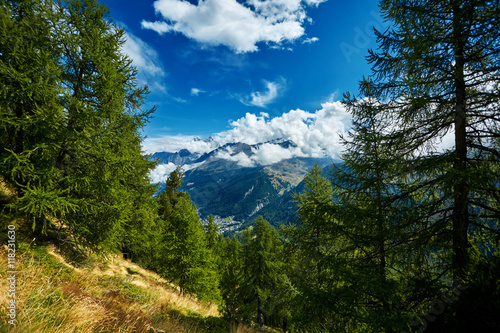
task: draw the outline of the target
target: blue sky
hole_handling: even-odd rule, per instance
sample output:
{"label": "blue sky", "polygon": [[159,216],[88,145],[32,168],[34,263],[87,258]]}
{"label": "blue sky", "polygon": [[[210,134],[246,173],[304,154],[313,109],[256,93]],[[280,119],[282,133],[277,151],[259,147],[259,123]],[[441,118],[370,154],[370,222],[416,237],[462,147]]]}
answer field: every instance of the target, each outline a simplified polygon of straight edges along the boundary
{"label": "blue sky", "polygon": [[[304,150],[305,154],[312,154],[315,146],[325,150],[332,142],[332,132],[344,132],[349,126],[349,117],[342,113],[342,107],[337,102],[345,91],[356,92],[359,80],[371,71],[365,59],[369,48],[376,48],[376,41],[371,29],[374,25],[381,29],[387,27],[380,16],[376,0],[352,0],[348,1],[330,0],[206,0],[202,2],[173,0],[142,1],[130,0],[101,0],[110,9],[113,20],[126,30],[128,38],[124,50],[133,60],[139,71],[140,82],[149,84],[151,92],[146,103],[157,107],[154,119],[143,129],[147,138],[146,151],[174,150],[194,136],[205,138],[211,135],[223,142],[241,140],[249,143],[282,137],[291,138],[306,146],[311,142],[311,150]],[[193,151],[207,148],[192,147]],[[334,155],[339,149],[330,149]]]}

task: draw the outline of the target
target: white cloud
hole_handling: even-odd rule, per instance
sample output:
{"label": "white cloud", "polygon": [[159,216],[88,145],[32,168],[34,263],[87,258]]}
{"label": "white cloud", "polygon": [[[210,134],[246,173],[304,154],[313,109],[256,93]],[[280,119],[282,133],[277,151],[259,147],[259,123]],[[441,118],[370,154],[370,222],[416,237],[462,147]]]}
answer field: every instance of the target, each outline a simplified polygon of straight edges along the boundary
{"label": "white cloud", "polygon": [[217,143],[212,141],[208,141],[200,140],[199,137],[194,136],[182,135],[177,135],[175,136],[165,136],[154,138],[148,138],[144,139],[142,145],[143,149],[146,153],[151,154],[155,152],[177,152],[182,149],[186,149],[193,153],[198,153],[202,154],[211,151],[217,147]]}
{"label": "white cloud", "polygon": [[172,163],[167,163],[169,164],[161,164],[157,165],[155,169],[150,172],[149,176],[151,180],[152,183],[157,183],[166,181],[166,180],[170,174],[172,172],[176,169],[176,165]]}
{"label": "white cloud", "polygon": [[221,159],[225,159],[231,161],[237,162],[240,166],[247,167],[252,167],[256,165],[255,160],[244,153],[243,152],[233,155],[229,152],[225,151],[222,151],[218,153],[216,157]]}
{"label": "white cloud", "polygon": [[206,91],[196,88],[192,87],[194,88],[191,88],[190,95],[193,96],[197,96],[201,93],[203,93]]}
{"label": "white cloud", "polygon": [[155,49],[150,46],[142,40],[129,32],[126,32],[126,41],[123,46],[123,52],[133,61],[133,65],[139,70],[138,78],[141,84],[148,84],[151,89],[166,92],[166,88],[162,84],[161,79],[165,74],[161,62]]}
{"label": "white cloud", "polygon": [[253,167],[259,165],[270,165],[281,161],[282,160],[300,156],[301,157],[305,157],[298,147],[292,148],[285,148],[273,143],[265,143],[255,148],[252,148],[252,155],[249,156],[242,152],[234,154],[230,151],[219,151],[216,157],[218,158],[236,162],[241,166],[246,167]]}
{"label": "white cloud", "polygon": [[311,44],[316,42],[320,40],[318,39],[320,38],[314,37],[310,38],[306,38],[305,41],[304,39],[302,43],[305,44]]}
{"label": "white cloud", "polygon": [[177,0],[156,0],[154,4],[155,12],[161,16],[163,20],[152,22],[142,21],[142,27],[153,30],[160,34],[175,32],[181,33],[190,38],[203,44],[214,45],[224,45],[239,53],[253,52],[258,50],[257,43],[262,42],[274,44],[281,44],[285,42],[292,42],[304,35],[305,31],[303,24],[310,21],[306,14],[307,6],[317,6],[325,0],[248,0],[244,1],[230,0],[200,0],[196,6],[187,1]]}
{"label": "white cloud", "polygon": [[[252,149],[252,155],[248,156],[243,153],[234,154],[232,150],[220,151],[217,157],[237,162],[243,166],[268,165],[287,159],[295,157],[320,157],[340,158],[343,148],[340,142],[339,134],[345,134],[350,126],[351,118],[340,101],[321,103],[322,108],[314,112],[310,112],[298,109],[287,112],[278,117],[270,118],[268,113],[260,113],[259,115],[248,113],[243,117],[230,123],[231,129],[212,135],[212,140],[203,141],[193,136],[167,136],[153,139],[147,138],[143,143],[143,149],[150,153],[162,151],[176,152],[183,148],[193,152],[203,153],[211,151],[228,143],[245,143],[251,145],[261,144]],[[285,148],[275,142],[281,142],[289,140],[297,146]]]}
{"label": "white cloud", "polygon": [[288,149],[282,147],[276,144],[266,143],[257,148],[252,151],[256,154],[252,156],[255,164],[266,165],[270,165],[278,162],[282,160],[287,159],[294,157],[301,156],[301,157],[306,156],[301,152],[300,148],[296,148]]}
{"label": "white cloud", "polygon": [[251,105],[259,107],[266,108],[268,104],[272,103],[278,96],[280,92],[284,89],[286,84],[284,78],[279,81],[273,82],[265,80],[263,81],[265,85],[266,89],[264,92],[257,91],[250,94],[250,95],[240,99],[240,103],[241,102],[246,105],[251,106]]}
{"label": "white cloud", "polygon": [[[342,151],[338,133],[346,133],[350,124],[350,116],[346,111],[341,102],[324,102],[321,109],[314,112],[310,112],[298,109],[289,111],[278,117],[270,119],[266,112],[259,115],[248,113],[244,117],[232,122],[230,130],[213,135],[214,140],[222,144],[230,142],[243,142],[251,145],[279,139],[290,140],[297,145],[297,149],[288,149],[285,153],[280,146],[261,145],[260,151],[254,151],[256,161],[260,164],[267,164],[275,158],[282,159],[296,156],[321,157],[328,156],[334,158],[339,158]],[[292,152],[292,156],[288,156],[289,152]]]}

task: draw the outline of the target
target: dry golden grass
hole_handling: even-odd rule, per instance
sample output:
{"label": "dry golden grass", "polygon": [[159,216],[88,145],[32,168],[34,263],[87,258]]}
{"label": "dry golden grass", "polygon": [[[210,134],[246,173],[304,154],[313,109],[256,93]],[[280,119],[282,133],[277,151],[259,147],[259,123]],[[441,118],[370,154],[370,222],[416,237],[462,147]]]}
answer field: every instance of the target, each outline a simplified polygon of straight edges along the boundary
{"label": "dry golden grass", "polygon": [[17,196],[15,189],[2,178],[0,176],[0,193],[3,193],[8,196],[14,198]]}
{"label": "dry golden grass", "polygon": [[[220,317],[217,305],[198,301],[194,296],[180,295],[178,287],[168,282],[160,276],[116,255],[101,257],[90,255],[83,264],[77,267],[67,260],[67,256],[53,245],[45,246],[34,246],[17,238],[16,254],[16,325],[8,325],[7,308],[9,303],[7,274],[8,268],[7,245],[0,247],[0,332],[25,333],[83,333],[106,332],[118,333],[145,332],[149,333],[170,332],[216,332],[253,333],[260,332],[242,325],[227,327]],[[16,192],[0,177],[0,194],[6,200],[16,200]],[[23,229],[17,227],[27,228],[25,219],[19,218],[10,222],[16,225],[16,237]],[[61,221],[52,221],[57,224]]]}
{"label": "dry golden grass", "polygon": [[48,332],[53,333],[80,332],[203,332],[203,318],[219,316],[216,304],[207,304],[199,302],[193,297],[179,295],[177,289],[159,276],[117,256],[113,256],[103,263],[96,263],[85,268],[76,268],[65,260],[55,247],[30,247],[23,243],[16,256],[16,293],[17,321],[15,326],[7,324],[7,314],[5,310],[10,300],[5,292],[8,288],[5,274],[7,270],[7,250],[3,246],[0,251],[0,319],[0,332]]}
{"label": "dry golden grass", "polygon": [[[196,298],[189,295],[180,295],[178,291],[178,287],[170,283],[156,273],[144,269],[136,264],[122,258],[118,255],[113,255],[104,269],[95,266],[92,274],[99,275],[117,276],[125,279],[135,286],[149,290],[153,294],[157,296],[159,304],[181,312],[189,312],[197,314],[203,317],[207,317],[211,316],[215,317],[219,317],[218,307],[216,304],[199,302]],[[133,271],[133,274],[128,273]]]}

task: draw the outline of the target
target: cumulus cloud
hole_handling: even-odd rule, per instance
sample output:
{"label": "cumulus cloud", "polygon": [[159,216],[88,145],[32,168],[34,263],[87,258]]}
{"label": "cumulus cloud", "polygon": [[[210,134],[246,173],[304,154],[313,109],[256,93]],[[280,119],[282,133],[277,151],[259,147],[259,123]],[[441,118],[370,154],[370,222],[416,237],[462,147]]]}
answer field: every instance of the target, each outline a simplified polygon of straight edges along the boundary
{"label": "cumulus cloud", "polygon": [[[245,143],[252,146],[251,154],[247,154],[233,150],[230,146],[218,151],[216,157],[236,162],[241,166],[250,167],[261,165],[269,165],[295,157],[307,157],[340,159],[343,151],[343,147],[340,141],[340,134],[344,135],[351,130],[351,116],[340,101],[321,103],[321,109],[311,112],[298,109],[292,110],[272,119],[268,113],[262,112],[258,114],[248,113],[243,117],[229,123],[231,128],[226,131],[213,134],[209,140],[203,140],[193,136],[167,136],[159,138],[147,139],[143,142],[143,149],[150,153],[161,151],[175,152],[184,149],[202,154],[212,151],[229,143]],[[452,127],[448,132],[433,140],[434,152],[441,152],[454,147],[454,131]],[[173,170],[174,165],[161,165],[152,174],[152,179],[162,179]],[[395,129],[391,123],[384,128],[389,132]],[[295,145],[282,145],[287,141],[292,141]],[[186,166],[190,168],[194,166]]]}
{"label": "cumulus cloud", "polygon": [[287,149],[276,144],[266,143],[253,150],[254,155],[252,156],[255,164],[266,165],[270,165],[281,161],[282,160],[289,159],[295,157],[303,157],[305,156],[299,148],[295,147],[296,148]]}
{"label": "cumulus cloud", "polygon": [[235,154],[230,151],[219,151],[216,157],[221,159],[225,159],[230,161],[237,162],[239,166],[248,167],[253,167],[259,165],[270,165],[281,161],[285,159],[289,159],[295,157],[306,157],[299,148],[295,147],[290,148],[286,148],[274,143],[266,143],[252,148],[252,153],[250,156],[242,152]]}
{"label": "cumulus cloud", "polygon": [[[155,169],[150,172],[149,176],[151,180],[152,183],[156,183],[165,182],[173,171],[178,167],[173,163],[169,162],[169,163],[157,165]],[[200,163],[187,164],[180,167],[184,170],[182,171],[187,171],[195,168],[199,166],[205,162],[198,162]]]}
{"label": "cumulus cloud", "polygon": [[[229,149],[219,151],[217,157],[237,162],[242,166],[269,165],[287,159],[295,157],[340,158],[343,149],[340,141],[339,134],[344,134],[350,129],[351,119],[340,101],[322,103],[320,109],[314,112],[310,112],[298,109],[292,110],[277,117],[271,118],[268,113],[263,112],[259,114],[248,113],[243,117],[230,123],[231,129],[211,135],[211,140],[204,141],[192,136],[168,136],[159,138],[147,139],[143,142],[143,149],[150,153],[160,151],[176,152],[182,149],[187,149],[192,152],[204,153],[209,152],[228,143],[245,143],[253,146],[251,155],[249,156],[242,152],[238,153]],[[293,142],[295,146],[284,147],[278,144],[288,140]]]}
{"label": "cumulus cloud", "polygon": [[203,44],[214,45],[225,45],[237,53],[254,52],[258,50],[257,44],[261,42],[270,43],[275,45],[293,41],[304,35],[305,31],[304,24],[310,21],[306,13],[307,8],[311,6],[317,6],[325,0],[252,0],[241,1],[233,0],[200,0],[196,5],[187,1],[177,0],[156,0],[154,4],[155,12],[164,19],[153,22],[142,21],[142,28],[153,30],[160,34],[171,33],[182,33],[187,37]]}
{"label": "cumulus cloud", "polygon": [[172,172],[176,169],[176,165],[172,163],[167,163],[169,164],[161,164],[157,165],[155,169],[150,172],[149,176],[151,180],[152,183],[157,183],[166,181],[166,180],[170,174]]}
{"label": "cumulus cloud", "polygon": [[193,153],[198,153],[202,154],[210,151],[218,147],[218,143],[213,141],[206,141],[202,140],[198,137],[194,136],[182,135],[178,135],[174,136],[165,136],[154,138],[144,138],[142,145],[144,151],[149,154],[153,154],[155,152],[177,152],[182,149],[186,149]]}
{"label": "cumulus cloud", "polygon": [[226,151],[222,151],[217,154],[216,158],[224,159],[238,163],[238,165],[245,167],[252,167],[256,165],[255,159],[254,159],[242,152],[241,152],[237,154],[232,154]]}
{"label": "cumulus cloud", "polygon": [[298,146],[295,148],[285,149],[277,145],[267,144],[261,145],[255,152],[255,161],[261,164],[269,164],[274,163],[274,159],[279,160],[296,156],[309,157],[326,157],[339,158],[342,150],[338,134],[346,133],[350,124],[350,116],[339,101],[323,103],[321,109],[314,112],[310,112],[298,109],[289,111],[278,117],[270,119],[267,113],[254,114],[248,113],[244,117],[230,123],[232,129],[213,135],[214,140],[221,144],[231,142],[241,142],[253,145],[280,139],[285,140],[290,140]]}
{"label": "cumulus cloud", "polygon": [[285,88],[286,83],[284,79],[280,79],[279,81],[273,82],[265,80],[263,81],[267,90],[263,91],[264,92],[258,91],[252,92],[250,95],[240,99],[243,104],[250,106],[255,106],[265,108],[271,103],[278,97],[280,92]]}
{"label": "cumulus cloud", "polygon": [[141,84],[148,84],[151,89],[166,92],[166,88],[162,84],[161,79],[165,74],[162,64],[155,49],[139,38],[129,32],[126,32],[126,42],[124,43],[122,51],[133,61],[133,65],[139,70],[138,77]]}

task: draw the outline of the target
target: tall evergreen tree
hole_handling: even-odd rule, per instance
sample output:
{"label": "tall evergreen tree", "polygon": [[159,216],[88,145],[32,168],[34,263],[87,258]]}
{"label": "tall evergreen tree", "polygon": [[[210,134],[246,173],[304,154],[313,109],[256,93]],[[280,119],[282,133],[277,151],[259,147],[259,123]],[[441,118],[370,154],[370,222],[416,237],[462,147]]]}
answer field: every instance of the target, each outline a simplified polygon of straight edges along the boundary
{"label": "tall evergreen tree", "polygon": [[160,246],[159,265],[158,269],[161,274],[170,279],[181,287],[181,293],[185,291],[191,292],[206,300],[219,301],[218,280],[215,258],[208,246],[202,223],[199,217],[195,206],[186,192],[177,191],[182,180],[181,172],[177,169],[172,172],[166,183],[166,190],[159,195],[159,210],[161,238]]}
{"label": "tall evergreen tree", "polygon": [[242,241],[244,257],[243,265],[244,277],[244,284],[242,287],[245,297],[247,316],[251,318],[256,318],[258,324],[261,328],[275,312],[280,310],[277,308],[279,295],[274,293],[281,290],[287,279],[283,272],[282,243],[277,231],[265,220],[260,216],[255,222],[254,227],[246,230],[242,237]]}
{"label": "tall evergreen tree", "polygon": [[21,194],[16,208],[33,218],[33,228],[37,234],[54,227],[53,220],[64,221],[76,241],[93,246],[121,247],[124,240],[123,235],[151,217],[154,209],[150,199],[155,189],[149,184],[148,173],[155,164],[142,154],[140,130],[147,121],[152,111],[144,111],[140,109],[147,92],[147,87],[138,88],[136,80],[137,71],[131,64],[131,60],[120,52],[125,40],[125,32],[110,21],[108,10],[94,0],[78,0],[61,3],[46,0],[2,1],[0,69],[2,148],[0,152],[1,174],[16,184]]}
{"label": "tall evergreen tree", "polygon": [[224,318],[228,321],[230,325],[236,325],[244,320],[242,310],[244,306],[244,295],[242,292],[242,285],[244,284],[243,257],[243,247],[239,240],[235,237],[221,240],[221,252],[219,265],[220,285],[220,289],[223,303],[220,309]]}
{"label": "tall evergreen tree", "polygon": [[[409,192],[431,192],[438,187],[441,195],[437,198],[443,205],[434,205],[435,209],[428,215],[436,222],[435,235],[449,240],[452,253],[451,266],[455,281],[466,280],[471,244],[470,235],[472,231],[481,233],[499,229],[497,225],[484,217],[491,217],[498,221],[499,214],[492,199],[498,197],[498,165],[500,161],[500,152],[492,143],[498,139],[500,119],[496,116],[500,94],[499,88],[500,28],[500,6],[498,2],[481,0],[419,1],[404,1],[382,0],[380,6],[385,18],[393,23],[393,28],[383,33],[377,31],[380,52],[370,52],[369,61],[373,66],[372,80],[366,80],[361,86],[363,95],[373,94],[380,100],[389,101],[385,108],[395,123],[388,137],[392,146],[397,148],[399,154],[408,160],[407,171],[411,172],[414,183]],[[454,146],[444,152],[434,147],[446,133],[454,136]]]}
{"label": "tall evergreen tree", "polygon": [[208,247],[210,250],[215,251],[217,247],[218,243],[218,232],[219,228],[215,222],[212,214],[210,214],[208,218],[207,223],[205,226],[205,230],[207,239]]}
{"label": "tall evergreen tree", "polygon": [[292,283],[296,289],[293,299],[294,326],[307,331],[334,331],[340,327],[348,327],[337,314],[345,304],[350,309],[353,305],[342,303],[346,300],[336,299],[339,288],[342,284],[341,267],[346,265],[346,260],[341,264],[341,256],[338,256],[337,250],[343,241],[342,227],[337,221],[338,207],[333,201],[333,188],[331,184],[322,174],[323,170],[316,164],[309,172],[304,180],[305,188],[303,192],[296,195],[298,221],[281,229],[287,239],[287,253],[291,253],[293,268],[289,274]]}
{"label": "tall evergreen tree", "polygon": [[[400,174],[399,166],[404,163],[388,143],[384,135],[392,125],[391,120],[385,112],[385,104],[370,96],[357,100],[346,94],[344,101],[347,109],[352,115],[352,128],[347,137],[342,139],[345,150],[343,157],[343,163],[333,166],[331,180],[335,190],[334,199],[339,207],[337,216],[344,235],[342,243],[338,245],[337,253],[348,253],[349,275],[338,277],[355,280],[358,287],[357,292],[353,294],[352,314],[357,316],[357,322],[371,330],[389,332],[397,327],[407,312],[413,305],[413,301],[405,300],[402,294],[414,292],[406,290],[412,279],[421,276],[430,277],[429,272],[433,270],[432,260],[426,256],[431,242],[427,240],[423,245],[413,241],[416,235],[420,238],[428,233],[429,224],[425,223],[426,210],[419,197],[415,198],[407,193],[407,178]],[[428,294],[420,292],[420,300],[434,296],[432,292]],[[428,289],[432,290],[432,278],[427,283]]]}

